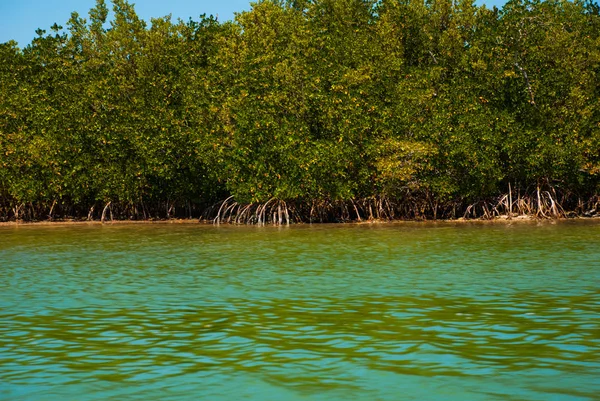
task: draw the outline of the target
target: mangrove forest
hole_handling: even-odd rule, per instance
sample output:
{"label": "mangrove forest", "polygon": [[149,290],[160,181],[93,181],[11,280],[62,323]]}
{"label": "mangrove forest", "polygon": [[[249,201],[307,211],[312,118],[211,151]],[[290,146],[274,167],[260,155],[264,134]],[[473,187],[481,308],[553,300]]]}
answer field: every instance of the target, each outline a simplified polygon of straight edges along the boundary
{"label": "mangrove forest", "polygon": [[0,220],[203,218],[217,222],[271,224],[398,219],[484,218],[524,215],[543,217],[593,216],[600,211],[600,7],[595,1],[511,0],[501,9],[478,6],[468,0],[262,0],[228,22],[204,15],[184,21],[163,17],[144,22],[131,4],[124,0],[98,1],[86,17],[73,13],[67,21],[36,32],[38,36],[21,49],[14,40],[0,45]]}

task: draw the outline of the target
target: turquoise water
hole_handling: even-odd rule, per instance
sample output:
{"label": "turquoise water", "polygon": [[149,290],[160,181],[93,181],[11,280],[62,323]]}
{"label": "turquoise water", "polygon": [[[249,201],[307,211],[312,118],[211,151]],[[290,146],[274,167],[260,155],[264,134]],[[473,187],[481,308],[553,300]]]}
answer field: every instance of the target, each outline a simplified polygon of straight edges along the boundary
{"label": "turquoise water", "polygon": [[530,223],[512,224],[439,224],[327,225],[272,228],[163,224],[42,226],[0,226],[0,400],[328,400],[598,400],[600,392],[600,222]]}

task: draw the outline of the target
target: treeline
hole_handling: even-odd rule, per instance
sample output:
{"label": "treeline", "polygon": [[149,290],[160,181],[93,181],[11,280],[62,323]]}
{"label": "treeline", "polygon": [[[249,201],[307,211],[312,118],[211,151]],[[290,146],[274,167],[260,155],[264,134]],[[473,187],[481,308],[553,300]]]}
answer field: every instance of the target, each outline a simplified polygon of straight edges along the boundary
{"label": "treeline", "polygon": [[595,213],[600,204],[600,10],[594,1],[509,1],[502,10],[479,7],[468,0],[314,0],[260,1],[228,23],[204,16],[197,20],[173,21],[168,17],[142,21],[126,0],[113,0],[110,20],[108,5],[99,0],[86,19],[73,13],[64,28],[55,24],[49,33],[38,29],[38,37],[22,49],[13,42],[0,44],[0,217],[7,219],[201,217],[240,222],[336,221],[372,218],[447,218],[523,214],[542,216]]}

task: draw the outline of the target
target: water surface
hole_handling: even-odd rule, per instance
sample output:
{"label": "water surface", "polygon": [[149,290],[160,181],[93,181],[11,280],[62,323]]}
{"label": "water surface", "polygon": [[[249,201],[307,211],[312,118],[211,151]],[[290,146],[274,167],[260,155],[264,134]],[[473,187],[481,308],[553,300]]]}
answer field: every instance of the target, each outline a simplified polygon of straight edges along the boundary
{"label": "water surface", "polygon": [[0,227],[0,400],[200,400],[599,400],[600,388],[600,223],[588,222],[533,223],[509,224],[448,224],[323,225],[272,228],[161,224],[119,225],[23,226]]}

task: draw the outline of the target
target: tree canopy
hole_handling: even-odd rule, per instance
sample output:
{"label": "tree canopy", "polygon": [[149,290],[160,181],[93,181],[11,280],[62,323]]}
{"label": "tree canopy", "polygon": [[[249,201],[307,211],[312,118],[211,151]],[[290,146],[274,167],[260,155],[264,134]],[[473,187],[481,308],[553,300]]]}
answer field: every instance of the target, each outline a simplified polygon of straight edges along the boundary
{"label": "tree canopy", "polygon": [[332,220],[369,218],[423,218],[477,216],[517,212],[564,215],[569,211],[583,213],[600,204],[600,6],[591,0],[511,0],[501,9],[476,6],[471,0],[262,0],[226,23],[204,15],[186,22],[165,17],[142,21],[127,0],[98,1],[87,17],[73,13],[64,28],[55,24],[22,49],[14,42],[0,43],[0,216],[5,219],[63,216],[99,218],[107,209],[122,218],[198,216],[205,210],[240,214],[251,209],[255,219],[278,220],[265,207],[294,210],[291,220]]}

